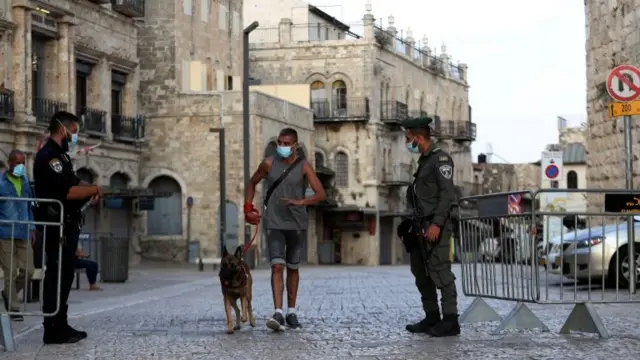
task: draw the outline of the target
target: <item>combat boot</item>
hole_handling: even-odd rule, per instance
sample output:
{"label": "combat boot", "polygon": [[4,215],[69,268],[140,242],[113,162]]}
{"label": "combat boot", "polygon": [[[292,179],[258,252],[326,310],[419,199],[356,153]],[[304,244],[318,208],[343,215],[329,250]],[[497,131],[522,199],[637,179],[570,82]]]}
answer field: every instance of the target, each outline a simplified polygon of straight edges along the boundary
{"label": "combat boot", "polygon": [[454,315],[444,315],[442,320],[435,325],[429,328],[427,331],[428,334],[434,337],[441,337],[456,336],[460,334],[461,332],[460,326],[458,320],[458,314]]}
{"label": "combat boot", "polygon": [[429,329],[437,324],[441,321],[441,317],[439,312],[427,312],[425,318],[418,323],[406,325],[406,330],[412,333],[427,333]]}

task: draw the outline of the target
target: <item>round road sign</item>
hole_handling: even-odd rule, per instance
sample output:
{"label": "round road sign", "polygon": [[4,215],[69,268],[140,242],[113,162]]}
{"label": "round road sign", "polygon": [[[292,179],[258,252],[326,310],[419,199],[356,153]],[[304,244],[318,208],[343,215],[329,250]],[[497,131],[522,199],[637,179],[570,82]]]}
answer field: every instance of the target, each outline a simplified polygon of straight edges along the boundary
{"label": "round road sign", "polygon": [[509,204],[511,204],[516,205],[520,203],[521,199],[521,195],[519,194],[511,194],[508,196],[508,200]]}
{"label": "round road sign", "polygon": [[545,168],[545,175],[547,178],[552,180],[557,178],[559,175],[559,171],[558,167],[554,164],[551,164]]}
{"label": "round road sign", "polygon": [[636,100],[640,95],[640,69],[630,65],[620,65],[611,70],[607,78],[607,90],[610,96],[615,100],[622,102],[626,102]]}
{"label": "round road sign", "polygon": [[521,212],[521,207],[518,205],[509,205],[508,212],[510,214],[520,214]]}

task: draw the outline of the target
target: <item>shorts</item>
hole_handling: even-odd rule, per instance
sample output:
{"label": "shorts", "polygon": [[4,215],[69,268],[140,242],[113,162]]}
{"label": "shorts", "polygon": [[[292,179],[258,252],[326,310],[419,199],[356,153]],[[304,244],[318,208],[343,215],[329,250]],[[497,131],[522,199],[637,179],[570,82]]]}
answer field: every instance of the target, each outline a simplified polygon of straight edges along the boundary
{"label": "shorts", "polygon": [[287,268],[294,269],[298,269],[300,264],[303,238],[302,240],[303,231],[299,230],[289,230],[267,229],[266,234],[266,239],[268,247],[270,263],[271,265],[278,264],[286,264]]}

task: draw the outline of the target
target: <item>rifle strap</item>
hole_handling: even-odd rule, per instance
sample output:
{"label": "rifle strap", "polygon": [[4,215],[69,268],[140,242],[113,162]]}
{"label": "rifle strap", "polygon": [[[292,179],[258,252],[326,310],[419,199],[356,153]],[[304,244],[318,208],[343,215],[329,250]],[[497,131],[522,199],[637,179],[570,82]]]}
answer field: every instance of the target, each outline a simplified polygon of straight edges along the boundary
{"label": "rifle strap", "polygon": [[266,193],[266,196],[263,203],[264,208],[266,209],[269,200],[275,190],[289,174],[298,164],[304,160],[302,157],[297,157],[289,166],[274,182],[268,189]]}

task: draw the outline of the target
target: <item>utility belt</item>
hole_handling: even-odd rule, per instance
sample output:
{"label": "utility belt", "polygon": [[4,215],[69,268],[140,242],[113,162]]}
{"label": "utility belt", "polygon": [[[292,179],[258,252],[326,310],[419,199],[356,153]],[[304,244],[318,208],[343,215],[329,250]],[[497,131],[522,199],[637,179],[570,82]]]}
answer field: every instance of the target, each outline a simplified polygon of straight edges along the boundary
{"label": "utility belt", "polygon": [[[60,221],[60,215],[59,206],[52,204],[39,204],[36,211],[37,217],[38,219],[42,219],[46,222],[56,222]],[[65,227],[76,227],[81,228],[84,224],[84,217],[82,213],[79,209],[69,210],[70,206],[66,206],[62,221]]]}

